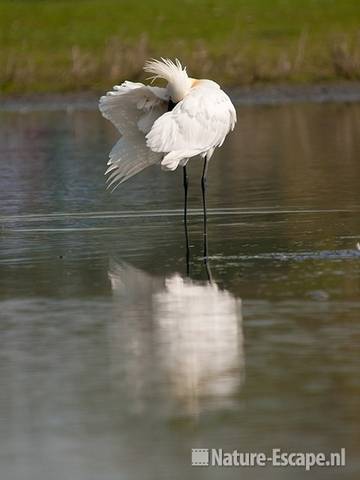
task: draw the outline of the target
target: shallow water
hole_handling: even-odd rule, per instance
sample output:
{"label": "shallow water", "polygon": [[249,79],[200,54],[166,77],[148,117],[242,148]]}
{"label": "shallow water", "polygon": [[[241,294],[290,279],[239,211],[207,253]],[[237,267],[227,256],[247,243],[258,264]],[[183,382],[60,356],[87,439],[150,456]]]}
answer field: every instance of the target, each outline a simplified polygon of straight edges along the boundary
{"label": "shallow water", "polygon": [[[182,222],[182,172],[171,174],[153,168],[132,179],[113,194],[105,191],[103,174],[107,152],[118,135],[96,111],[0,112],[0,153],[2,169],[0,180],[0,343],[0,452],[1,478],[8,480],[91,480],[183,478],[260,478],[258,469],[191,467],[191,448],[219,448],[269,452],[277,446],[289,451],[337,451],[346,446],[347,466],[341,469],[318,468],[311,471],[312,478],[359,479],[359,372],[360,252],[355,246],[360,240],[360,135],[360,105],[300,105],[269,107],[241,107],[238,127],[211,162],[209,173],[209,243],[214,284],[210,285],[201,261],[202,224],[200,185],[201,163],[195,160],[190,165],[190,224],[191,252],[190,279],[186,279],[185,250]],[[304,478],[303,468],[266,468],[267,478]]]}

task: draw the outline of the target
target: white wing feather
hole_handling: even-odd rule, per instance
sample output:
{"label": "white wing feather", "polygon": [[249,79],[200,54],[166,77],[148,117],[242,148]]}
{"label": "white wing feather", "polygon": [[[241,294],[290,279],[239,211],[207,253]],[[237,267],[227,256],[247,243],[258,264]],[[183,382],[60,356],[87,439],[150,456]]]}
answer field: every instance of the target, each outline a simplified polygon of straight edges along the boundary
{"label": "white wing feather", "polygon": [[168,95],[166,89],[157,87],[147,86],[140,83],[125,82],[100,98],[99,108],[104,117],[111,121],[123,136],[113,148],[110,153],[108,163],[109,167],[105,173],[110,174],[107,180],[109,186],[117,187],[121,183],[147,167],[160,162],[162,157],[160,154],[152,152],[146,144],[145,135],[152,127],[155,120],[167,111]]}
{"label": "white wing feather", "polygon": [[104,117],[111,121],[124,136],[130,131],[138,127],[138,123],[142,117],[150,112],[156,112],[160,115],[167,111],[166,106],[169,98],[165,88],[146,86],[141,83],[136,83],[127,81],[119,86],[114,86],[114,90],[110,91],[105,95],[100,98],[99,108]]}
{"label": "white wing feather", "polygon": [[193,88],[185,98],[170,112],[166,113],[157,119],[147,136],[147,144],[152,151],[166,153],[161,165],[172,169],[176,168],[179,162],[183,159],[211,151],[216,147],[221,146],[226,136],[234,127],[236,120],[235,110],[228,96],[215,84],[211,81],[211,86],[203,85]]}
{"label": "white wing feather", "polygon": [[107,179],[109,189],[112,185],[114,189],[122,183],[149,166],[160,163],[162,158],[162,154],[153,152],[147,147],[144,134],[138,130],[134,130],[133,134],[124,136],[116,143],[110,153],[110,158],[108,163],[109,167],[105,173],[109,175]]}

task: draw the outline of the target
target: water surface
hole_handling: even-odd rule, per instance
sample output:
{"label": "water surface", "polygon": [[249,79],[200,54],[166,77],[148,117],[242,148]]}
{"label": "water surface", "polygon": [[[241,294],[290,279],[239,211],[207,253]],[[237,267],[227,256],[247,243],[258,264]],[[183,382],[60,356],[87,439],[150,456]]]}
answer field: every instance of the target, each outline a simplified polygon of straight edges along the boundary
{"label": "water surface", "polygon": [[[268,452],[276,446],[289,451],[334,451],[347,447],[347,467],[341,470],[341,479],[359,478],[359,371],[360,253],[355,244],[360,241],[360,136],[360,105],[313,105],[240,107],[238,127],[209,164],[209,245],[214,283],[210,286],[201,260],[202,224],[200,183],[201,161],[193,160],[190,166],[190,223],[191,253],[190,278],[186,278],[185,249],[182,222],[182,172],[165,173],[154,167],[129,181],[111,195],[104,187],[105,156],[118,134],[96,111],[0,112],[0,153],[2,169],[0,180],[0,343],[0,447],[1,478],[8,480],[103,480],[151,478],[259,478],[263,471],[191,467],[190,448],[218,448]],[[302,469],[267,469],[267,478],[304,478]],[[310,475],[316,479],[339,478],[339,470],[317,468]]]}

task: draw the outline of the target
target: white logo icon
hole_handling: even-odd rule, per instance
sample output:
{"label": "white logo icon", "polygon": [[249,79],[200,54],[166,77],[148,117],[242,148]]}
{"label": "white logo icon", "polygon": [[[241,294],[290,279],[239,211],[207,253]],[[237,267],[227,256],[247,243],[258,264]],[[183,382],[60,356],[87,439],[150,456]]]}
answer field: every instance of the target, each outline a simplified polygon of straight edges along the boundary
{"label": "white logo icon", "polygon": [[192,465],[195,466],[208,466],[209,464],[209,449],[192,449]]}

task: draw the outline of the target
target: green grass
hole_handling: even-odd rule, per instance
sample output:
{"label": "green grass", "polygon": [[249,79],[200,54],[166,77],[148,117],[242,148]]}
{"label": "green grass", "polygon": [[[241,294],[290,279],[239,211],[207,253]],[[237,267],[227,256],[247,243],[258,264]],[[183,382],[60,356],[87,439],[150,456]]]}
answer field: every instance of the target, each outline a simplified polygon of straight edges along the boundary
{"label": "green grass", "polygon": [[0,92],[27,92],[83,90],[100,90],[126,78],[138,79],[142,77],[141,68],[144,60],[150,56],[177,56],[187,65],[192,76],[211,76],[230,85],[250,84],[261,82],[312,82],[330,80],[360,78],[360,0],[187,0],[179,2],[160,0],[139,1],[135,0],[0,0]]}

